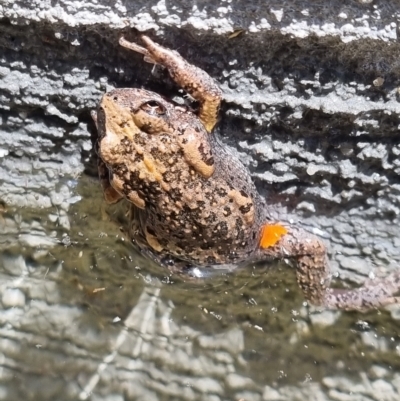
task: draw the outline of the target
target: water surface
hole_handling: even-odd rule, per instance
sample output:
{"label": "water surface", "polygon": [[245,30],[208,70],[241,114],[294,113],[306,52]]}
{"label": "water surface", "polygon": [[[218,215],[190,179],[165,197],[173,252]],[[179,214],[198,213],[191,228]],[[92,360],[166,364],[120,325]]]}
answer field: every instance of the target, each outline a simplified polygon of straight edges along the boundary
{"label": "water surface", "polygon": [[69,208],[66,219],[58,210],[34,210],[3,207],[0,223],[0,274],[1,298],[0,325],[0,399],[65,400],[87,399],[96,400],[312,400],[398,400],[400,396],[399,328],[397,311],[371,311],[367,313],[316,311],[306,305],[291,268],[281,263],[251,265],[232,274],[217,274],[203,280],[172,274],[143,257],[124,235],[121,223],[124,210],[105,207],[97,180],[84,176],[79,178],[77,190],[82,199]]}

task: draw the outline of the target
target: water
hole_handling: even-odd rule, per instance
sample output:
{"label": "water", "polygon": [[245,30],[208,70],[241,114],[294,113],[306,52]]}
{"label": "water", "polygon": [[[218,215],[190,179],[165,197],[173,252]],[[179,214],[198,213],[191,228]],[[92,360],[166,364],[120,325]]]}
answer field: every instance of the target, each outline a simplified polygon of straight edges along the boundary
{"label": "water", "polygon": [[0,219],[0,276],[1,302],[0,323],[0,399],[11,400],[226,400],[398,400],[400,396],[399,330],[396,310],[361,313],[316,311],[305,305],[291,268],[279,263],[251,266],[231,274],[217,274],[204,280],[172,274],[141,256],[123,234],[123,209],[106,209],[97,181],[83,175],[78,182],[77,193],[83,198],[68,210],[69,224],[57,218],[57,210],[33,210],[4,207]]}

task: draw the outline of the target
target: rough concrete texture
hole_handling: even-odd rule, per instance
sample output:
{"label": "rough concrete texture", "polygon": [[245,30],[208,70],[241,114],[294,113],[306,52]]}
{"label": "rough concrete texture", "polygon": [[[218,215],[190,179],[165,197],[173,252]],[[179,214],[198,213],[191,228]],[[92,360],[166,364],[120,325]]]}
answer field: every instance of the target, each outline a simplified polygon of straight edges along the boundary
{"label": "rough concrete texture", "polygon": [[66,215],[70,204],[80,200],[75,188],[80,175],[92,166],[92,138],[94,130],[89,114],[105,91],[113,87],[143,86],[169,96],[181,96],[164,71],[144,63],[141,57],[118,47],[117,40],[122,33],[137,41],[137,32],[145,32],[164,45],[176,49],[191,62],[205,69],[220,83],[225,99],[219,130],[224,141],[241,153],[242,159],[250,168],[260,190],[270,203],[277,204],[279,216],[305,224],[331,242],[335,262],[343,277],[361,281],[374,270],[373,262],[386,268],[400,261],[398,226],[400,180],[399,89],[400,63],[397,27],[400,14],[396,2],[364,0],[356,1],[219,1],[124,1],[90,0],[86,1],[2,0],[0,7],[0,199],[7,204],[39,208],[57,206],[66,231],[69,225]]}

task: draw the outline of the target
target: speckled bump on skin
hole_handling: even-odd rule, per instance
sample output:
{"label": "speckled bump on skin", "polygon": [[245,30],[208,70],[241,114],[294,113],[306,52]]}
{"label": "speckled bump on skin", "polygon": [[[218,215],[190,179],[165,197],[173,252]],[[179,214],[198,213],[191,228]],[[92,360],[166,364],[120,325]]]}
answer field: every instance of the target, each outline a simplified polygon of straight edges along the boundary
{"label": "speckled bump on skin", "polygon": [[197,114],[154,93],[141,89],[116,89],[104,95],[94,116],[98,131],[99,172],[106,200],[112,204],[124,198],[131,203],[131,221],[130,234],[141,250],[159,263],[175,270],[191,266],[236,265],[246,262],[274,258],[295,258],[297,262],[297,279],[306,297],[310,302],[332,308],[353,309],[365,309],[400,302],[395,296],[400,287],[400,273],[395,273],[387,278],[370,282],[359,289],[341,290],[329,288],[329,266],[325,246],[319,238],[299,228],[280,222],[270,221],[267,210],[252,181],[248,171],[237,158],[221,145],[212,132],[216,123],[222,95],[217,85],[208,74],[187,62],[176,52],[165,48],[142,36],[145,48],[121,38],[120,45],[144,55],[145,61],[165,66],[176,83],[185,89],[200,105]]}

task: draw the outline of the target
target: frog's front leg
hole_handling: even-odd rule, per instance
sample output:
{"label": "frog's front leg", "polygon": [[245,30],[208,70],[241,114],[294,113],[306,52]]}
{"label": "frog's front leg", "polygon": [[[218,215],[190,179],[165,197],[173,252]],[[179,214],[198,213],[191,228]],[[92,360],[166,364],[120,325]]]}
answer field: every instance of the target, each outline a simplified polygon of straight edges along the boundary
{"label": "frog's front leg", "polygon": [[369,280],[362,287],[355,289],[334,289],[329,287],[330,281],[330,269],[325,245],[321,239],[299,228],[277,224],[266,224],[263,228],[259,251],[261,255],[276,258],[294,258],[297,262],[297,280],[304,293],[307,300],[316,305],[322,305],[328,308],[350,310],[364,310],[376,307],[376,308],[395,303],[400,303],[400,299],[394,295],[400,291],[400,272],[391,275],[384,279]]}
{"label": "frog's front leg", "polygon": [[[110,173],[107,167],[100,157],[98,157],[98,171],[99,177],[103,190],[104,198],[108,204],[112,204],[116,203],[124,197],[116,191],[110,184]],[[97,112],[91,111],[91,116],[96,126],[97,131],[98,129]],[[96,152],[98,152],[98,144],[96,144]]]}
{"label": "frog's front leg", "polygon": [[109,204],[113,204],[119,202],[124,197],[119,193],[111,186],[110,179],[110,173],[107,167],[103,161],[98,157],[98,172],[100,181],[103,191],[105,201]]}
{"label": "frog's front leg", "polygon": [[218,113],[221,101],[222,93],[213,79],[204,71],[197,67],[190,64],[176,52],[166,48],[154,42],[144,34],[141,38],[144,43],[146,48],[140,46],[135,43],[130,42],[121,37],[119,42],[122,46],[134,51],[138,52],[144,55],[146,61],[161,65],[167,68],[173,80],[200,103],[198,115],[199,118],[208,132],[211,132],[217,121]]}

